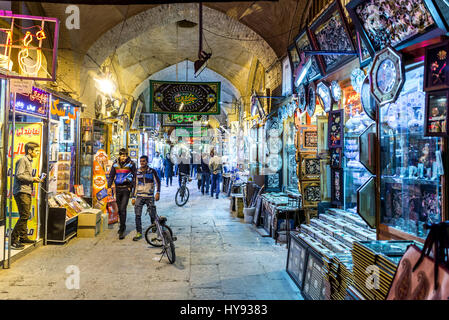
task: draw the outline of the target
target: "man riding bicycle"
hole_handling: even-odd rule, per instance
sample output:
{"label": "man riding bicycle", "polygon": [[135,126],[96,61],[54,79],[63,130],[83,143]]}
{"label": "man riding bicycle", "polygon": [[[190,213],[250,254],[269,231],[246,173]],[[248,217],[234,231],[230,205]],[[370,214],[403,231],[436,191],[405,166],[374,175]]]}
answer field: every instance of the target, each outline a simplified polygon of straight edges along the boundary
{"label": "man riding bicycle", "polygon": [[[152,224],[154,220],[154,211],[150,208],[154,206],[154,200],[158,201],[160,197],[160,192],[161,186],[160,179],[156,170],[148,166],[148,156],[140,156],[140,167],[137,171],[136,182],[135,190],[133,196],[132,203],[135,207],[136,230],[137,232],[136,236],[133,239],[133,241],[139,241],[142,237],[142,225],[141,218],[143,206],[146,205],[149,210],[151,217]],[[154,183],[158,184],[157,185],[157,192],[154,197]]]}

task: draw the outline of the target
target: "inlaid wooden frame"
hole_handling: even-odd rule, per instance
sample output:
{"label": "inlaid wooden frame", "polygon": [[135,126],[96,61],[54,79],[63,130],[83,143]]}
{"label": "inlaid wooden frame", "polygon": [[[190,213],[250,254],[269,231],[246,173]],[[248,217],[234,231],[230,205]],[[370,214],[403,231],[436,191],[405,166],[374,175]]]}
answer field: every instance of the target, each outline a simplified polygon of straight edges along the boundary
{"label": "inlaid wooden frame", "polygon": [[[314,21],[310,27],[310,32],[313,45],[315,50],[328,50],[346,52],[355,52],[355,47],[353,41],[340,0],[334,0],[328,8]],[[329,74],[335,71],[356,57],[353,55],[325,55],[321,58],[323,59],[324,70],[325,74]]]}

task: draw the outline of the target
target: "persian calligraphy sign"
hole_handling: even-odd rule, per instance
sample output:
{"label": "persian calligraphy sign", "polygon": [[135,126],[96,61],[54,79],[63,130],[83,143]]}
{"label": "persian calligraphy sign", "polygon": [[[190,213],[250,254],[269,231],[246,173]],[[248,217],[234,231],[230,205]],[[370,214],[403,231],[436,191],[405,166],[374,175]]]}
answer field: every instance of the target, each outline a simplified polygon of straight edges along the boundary
{"label": "persian calligraphy sign", "polygon": [[150,113],[157,113],[182,114],[195,115],[220,114],[220,100],[221,82],[181,82],[159,81],[150,80]]}

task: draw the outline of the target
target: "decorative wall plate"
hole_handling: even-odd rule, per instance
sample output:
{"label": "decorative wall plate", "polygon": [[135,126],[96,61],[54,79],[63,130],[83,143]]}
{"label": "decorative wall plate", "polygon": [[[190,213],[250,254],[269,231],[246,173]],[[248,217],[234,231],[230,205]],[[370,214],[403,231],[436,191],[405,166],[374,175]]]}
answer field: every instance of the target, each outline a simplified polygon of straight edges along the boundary
{"label": "decorative wall plate", "polygon": [[316,89],[314,84],[312,83],[310,83],[308,87],[307,102],[306,110],[309,116],[311,117],[314,115],[316,107]]}
{"label": "decorative wall plate", "polygon": [[316,88],[316,91],[323,107],[325,112],[329,112],[331,109],[332,99],[330,90],[329,86],[324,83],[325,82],[319,82]]}
{"label": "decorative wall plate", "polygon": [[332,81],[331,86],[332,98],[333,96],[334,101],[339,102],[342,96],[342,90],[340,84],[337,82],[339,81]]}
{"label": "decorative wall plate", "polygon": [[372,94],[380,106],[395,101],[404,83],[404,70],[402,62],[402,55],[392,48],[388,47],[377,53],[373,61],[373,65],[370,71],[371,87]]}
{"label": "decorative wall plate", "polygon": [[306,89],[304,85],[302,83],[298,88],[298,107],[300,111],[300,112],[304,112],[306,107],[307,102],[307,98]]}
{"label": "decorative wall plate", "polygon": [[283,126],[282,121],[281,121],[276,117],[274,117],[268,121],[267,124],[267,136],[270,137],[278,137],[282,134],[283,130]]}
{"label": "decorative wall plate", "polygon": [[364,71],[358,68],[356,69],[354,69],[351,73],[350,80],[351,78],[351,84],[354,90],[355,91],[359,93],[361,92],[361,89],[365,75]]}
{"label": "decorative wall plate", "polygon": [[374,98],[372,97],[371,92],[370,86],[369,75],[367,75],[364,80],[362,86],[360,96],[361,94],[361,101],[362,107],[365,112],[369,118],[375,121],[376,117],[376,103]]}

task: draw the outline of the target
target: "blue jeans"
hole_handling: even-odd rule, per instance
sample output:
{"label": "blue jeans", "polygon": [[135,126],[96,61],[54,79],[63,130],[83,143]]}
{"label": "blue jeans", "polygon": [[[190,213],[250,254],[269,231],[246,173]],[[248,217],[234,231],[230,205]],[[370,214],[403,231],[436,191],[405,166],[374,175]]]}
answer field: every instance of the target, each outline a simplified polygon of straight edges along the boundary
{"label": "blue jeans", "polygon": [[166,177],[166,184],[168,187],[169,184],[169,180],[170,182],[170,187],[172,184],[173,176],[169,176],[171,177]]}
{"label": "blue jeans", "polygon": [[[207,194],[209,193],[210,179],[210,173],[202,173],[201,186],[201,190],[202,194],[206,193]],[[206,192],[205,190],[206,188]]]}
{"label": "blue jeans", "polygon": [[216,196],[218,198],[220,191],[220,182],[221,174],[219,173],[217,174],[212,174],[212,180],[211,191],[211,195],[212,197],[215,190]]}
{"label": "blue jeans", "polygon": [[154,205],[154,198],[150,198],[138,197],[136,198],[135,207],[135,214],[136,230],[138,233],[142,233],[142,224],[141,220],[142,210],[144,205],[147,205],[147,209],[148,209],[150,213],[151,221],[153,224],[155,218],[154,214],[154,210],[152,210]]}
{"label": "blue jeans", "polygon": [[155,168],[155,169],[157,173],[159,178],[163,178],[161,176],[161,169],[159,168]]}

